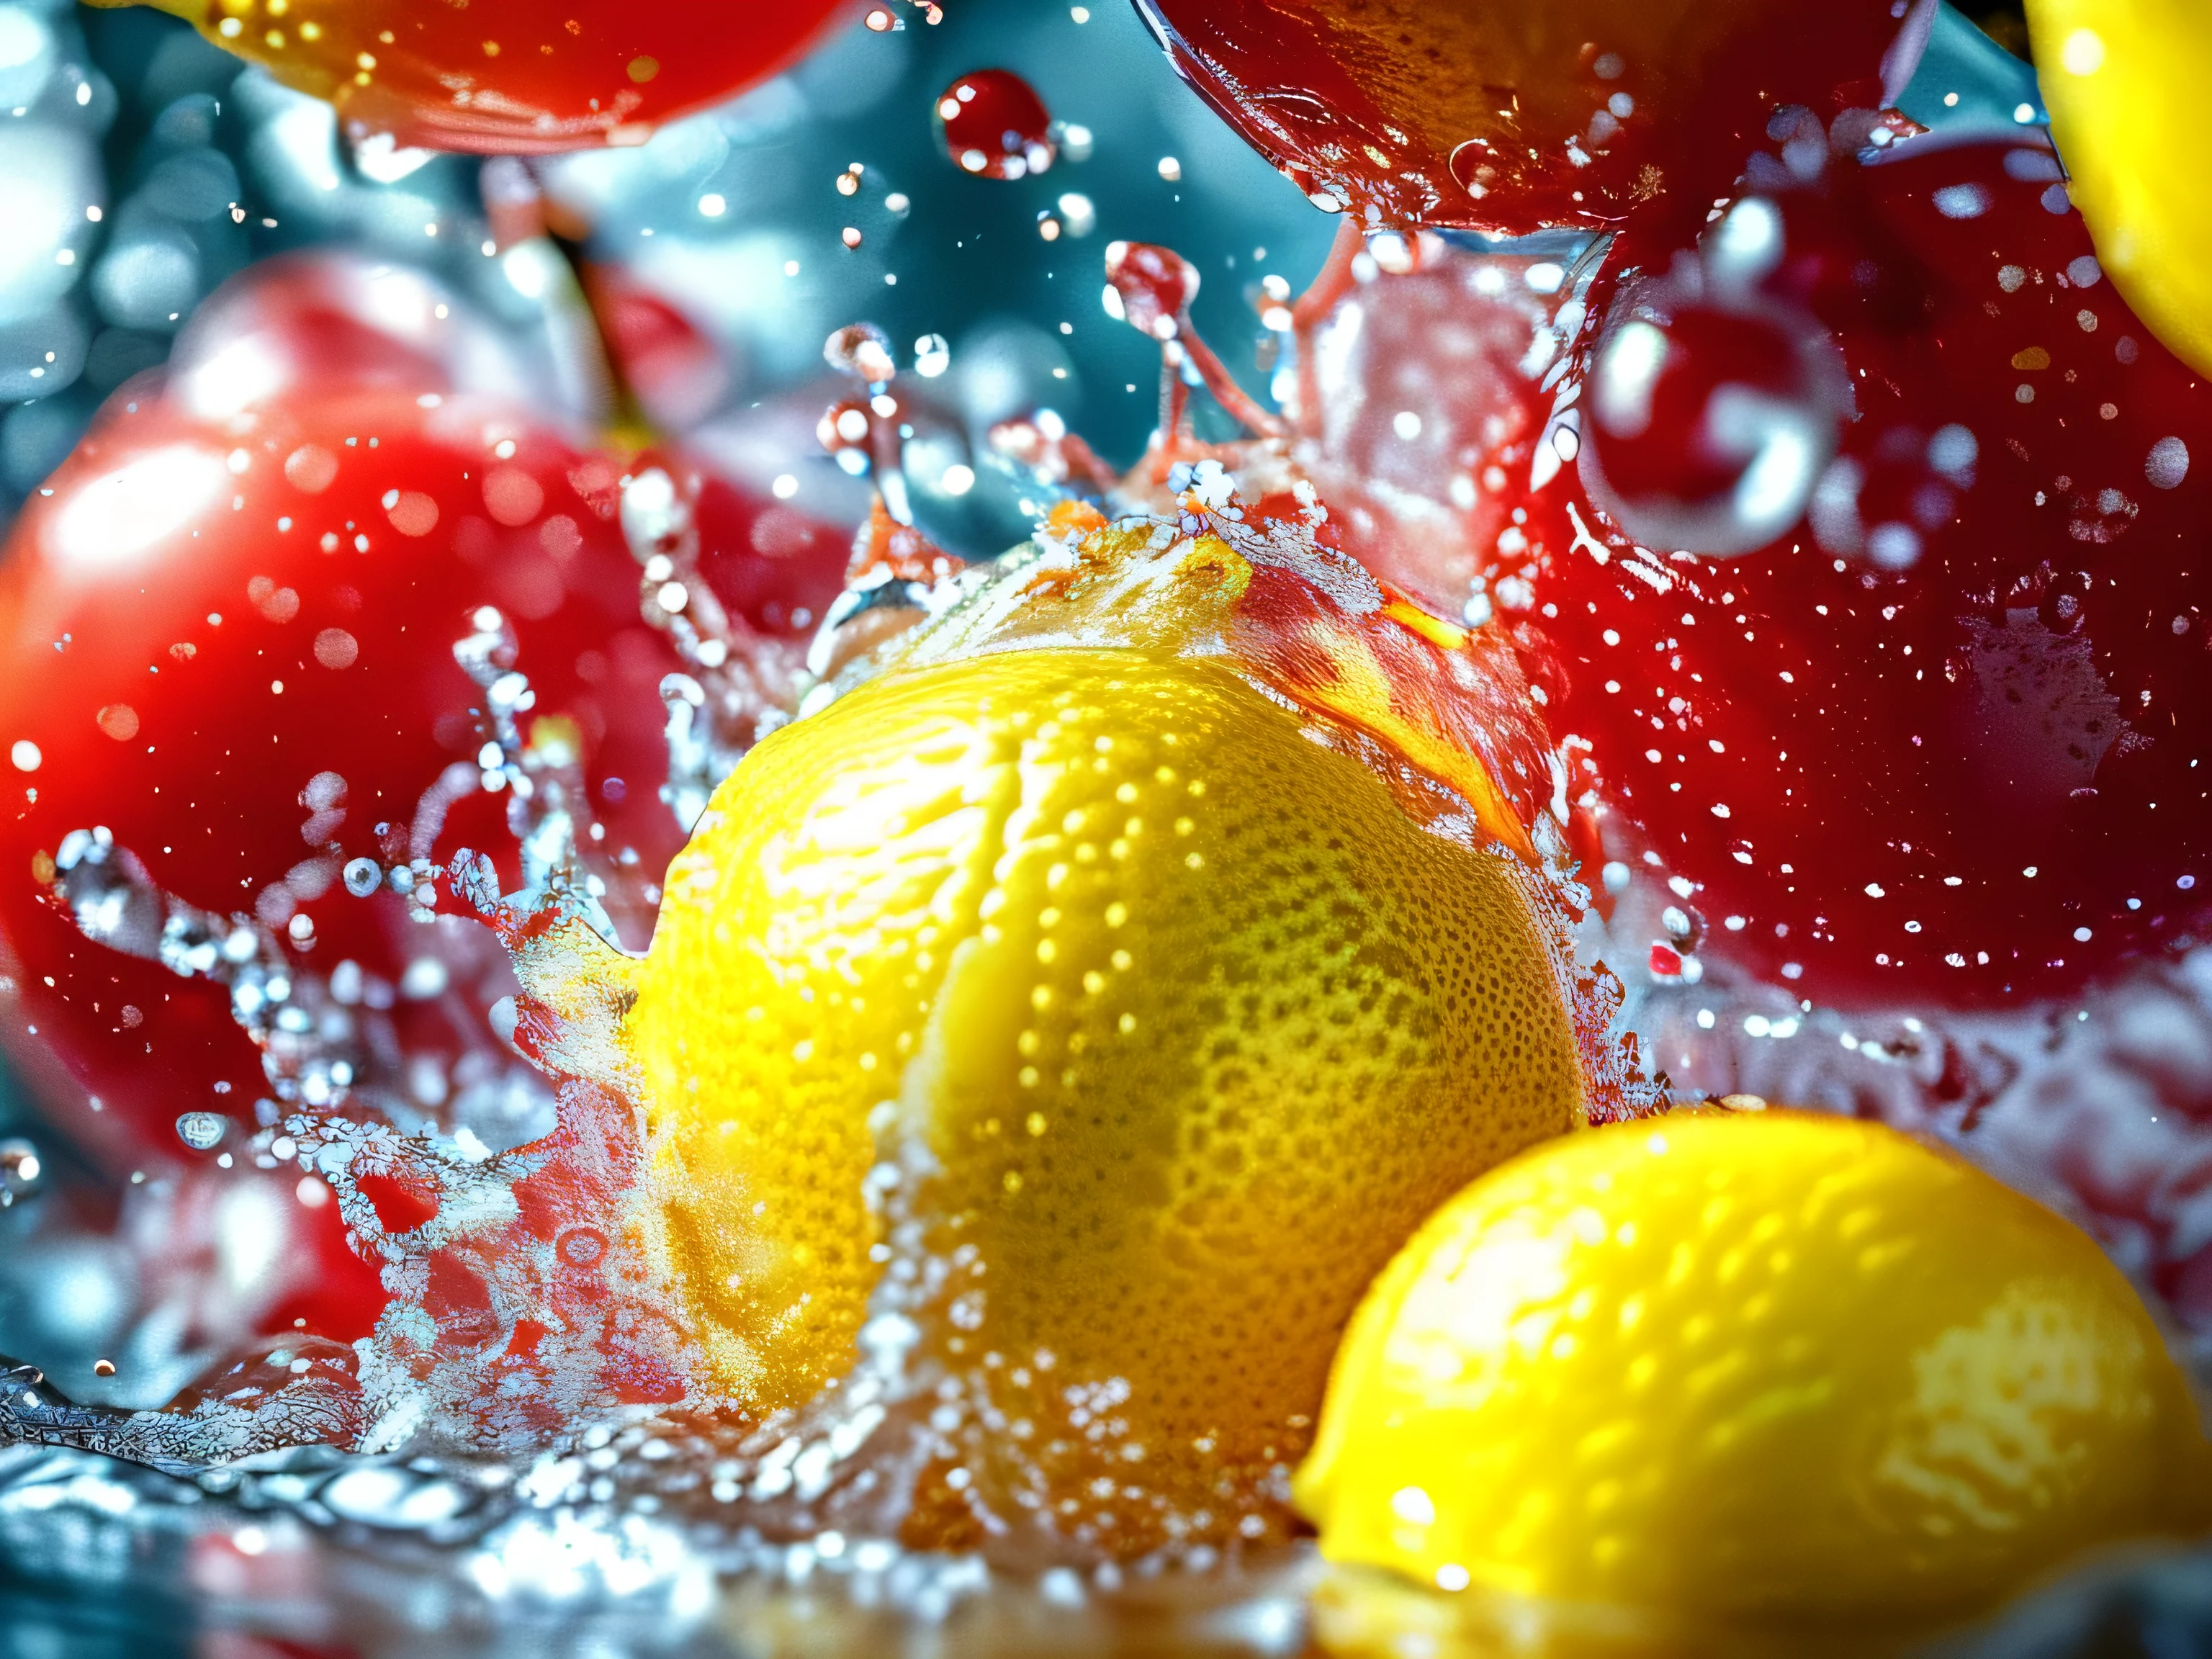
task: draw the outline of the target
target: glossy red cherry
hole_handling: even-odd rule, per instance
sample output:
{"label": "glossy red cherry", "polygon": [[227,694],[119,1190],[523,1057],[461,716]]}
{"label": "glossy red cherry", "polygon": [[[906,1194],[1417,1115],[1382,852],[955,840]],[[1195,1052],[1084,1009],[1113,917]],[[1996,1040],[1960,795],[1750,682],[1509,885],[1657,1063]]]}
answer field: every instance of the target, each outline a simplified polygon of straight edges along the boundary
{"label": "glossy red cherry", "polygon": [[1463,226],[1519,234],[1545,225],[1608,225],[1665,192],[1693,226],[1713,197],[1729,192],[1739,162],[1778,105],[1873,108],[1903,88],[1935,9],[1923,3],[1911,14],[1892,0],[1836,0],[1810,8],[1766,0],[1506,0],[1502,3],[1359,3],[1358,0],[1139,0],[1180,73],[1249,141],[1323,205],[1389,222]]}
{"label": "glossy red cherry", "polygon": [[539,152],[641,142],[654,125],[727,97],[772,75],[795,58],[842,10],[829,0],[786,0],[775,5],[733,7],[712,0],[668,0],[654,6],[575,0],[555,7],[533,0],[476,0],[468,7],[422,0],[160,0],[219,46],[266,66],[283,83],[334,102],[349,125],[364,133],[392,133],[400,143],[481,152]]}
{"label": "glossy red cherry", "polygon": [[[658,792],[665,763],[658,687],[674,655],[638,618],[638,571],[613,521],[618,475],[507,404],[454,394],[336,392],[289,397],[209,422],[151,397],[110,411],[19,520],[0,577],[0,745],[12,779],[0,828],[0,928],[12,956],[12,1028],[61,1092],[99,1100],[101,1118],[138,1144],[173,1145],[179,1113],[214,1110],[246,1133],[281,1112],[349,1097],[409,1121],[469,1120],[496,1136],[501,1092],[527,1108],[520,1067],[485,1024],[508,973],[489,933],[464,920],[429,921],[397,890],[464,844],[493,854],[507,886],[520,879],[508,763],[483,720],[487,696],[455,660],[454,647],[494,607],[517,638],[512,664],[534,694],[517,713],[520,738],[541,757],[574,756],[607,871],[658,872],[681,837]],[[287,1073],[280,1022],[270,1072],[237,1022],[274,994],[217,985],[232,941],[276,963],[296,1006],[328,1051]],[[647,936],[652,893],[611,884],[608,908],[634,945]],[[49,890],[59,874],[78,912],[67,915]]]}
{"label": "glossy red cherry", "polygon": [[963,76],[947,87],[933,106],[945,145],[953,161],[966,172],[994,179],[1015,179],[1048,169],[1056,155],[1048,111],[1032,88],[1018,76],[1004,70],[981,70]]}
{"label": "glossy red cherry", "polygon": [[[1588,740],[1595,788],[1691,884],[1717,948],[1826,999],[1934,995],[1964,1003],[2056,989],[2190,927],[2212,824],[2207,641],[2212,573],[2200,457],[2212,450],[2212,392],[2154,342],[2100,276],[2047,151],[2030,145],[1917,149],[1878,167],[1832,161],[1818,183],[1781,184],[1771,155],[1751,170],[1771,182],[1716,225],[1695,254],[1624,236],[1621,275],[1565,431],[1553,451],[1580,456],[1532,498],[1526,538],[1501,540],[1499,564],[1558,653],[1548,686],[1556,730]],[[1789,519],[1781,532],[1727,514],[1763,444],[1713,453],[1694,435],[1725,426],[1718,404],[1749,400],[1742,432],[1785,440],[1760,497]],[[1651,513],[1652,496],[1690,451],[1700,516]],[[1823,430],[1828,392],[1787,370],[1838,353],[1850,402]],[[1730,334],[1722,304],[1769,319]]]}

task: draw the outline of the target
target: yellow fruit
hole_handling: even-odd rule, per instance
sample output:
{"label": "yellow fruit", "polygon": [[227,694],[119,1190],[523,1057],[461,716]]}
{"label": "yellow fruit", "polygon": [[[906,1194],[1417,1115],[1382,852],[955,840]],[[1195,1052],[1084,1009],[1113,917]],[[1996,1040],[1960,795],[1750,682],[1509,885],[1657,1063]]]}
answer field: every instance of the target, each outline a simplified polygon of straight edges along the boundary
{"label": "yellow fruit", "polygon": [[[1854,1653],[1978,1612],[2086,1548],[2212,1522],[2212,1465],[2186,1383],[2124,1278],[2072,1225],[1970,1167],[1880,1127],[1820,1115],[1688,1114],[1603,1128],[1541,1148],[1480,1179],[1439,1212],[1376,1281],[1340,1349],[1316,1446],[1294,1488],[1332,1561],[1388,1568],[1452,1590],[1455,1629],[1551,1628],[1556,1651],[1809,1651],[1816,1637]],[[1360,1597],[1339,1598],[1340,1647],[1359,1648]],[[1431,1596],[1417,1617],[1444,1619]]]}
{"label": "yellow fruit", "polygon": [[802,1402],[847,1370],[887,1260],[946,1276],[921,1316],[933,1360],[957,1378],[958,1503],[1122,1550],[1226,1534],[1263,1509],[1309,1438],[1338,1334],[1370,1278],[1441,1199],[1504,1156],[1581,1122],[1584,1079],[1557,945],[1526,865],[1416,828],[1382,779],[1224,665],[1144,650],[1035,648],[883,673],[759,745],[725,783],[678,861],[621,1035],[655,1138],[648,1232],[727,1394],[757,1411]]}
{"label": "yellow fruit", "polygon": [[2212,372],[2212,195],[2203,185],[2212,167],[2212,129],[2203,121],[2203,87],[2212,74],[2212,9],[2198,0],[2027,0],[2032,41],[2057,146],[2071,176],[2072,197],[2091,228],[2100,262],[2128,301],[2168,348],[2200,371]]}

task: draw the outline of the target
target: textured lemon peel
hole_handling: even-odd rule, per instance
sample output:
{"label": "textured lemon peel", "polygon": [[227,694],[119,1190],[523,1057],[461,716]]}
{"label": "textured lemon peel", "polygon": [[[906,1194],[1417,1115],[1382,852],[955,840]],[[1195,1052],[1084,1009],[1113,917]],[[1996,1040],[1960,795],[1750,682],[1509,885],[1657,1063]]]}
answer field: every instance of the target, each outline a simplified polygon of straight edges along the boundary
{"label": "textured lemon peel", "polygon": [[[1975,1170],[1878,1127],[1785,1112],[1753,1115],[1686,1114],[1554,1143],[1491,1172],[1445,1206],[1376,1281],[1340,1350],[1317,1446],[1296,1482],[1299,1505],[1322,1526],[1323,1554],[1349,1566],[1320,1620],[1334,1651],[1380,1651],[1408,1630],[1451,1635],[1438,1652],[1487,1652],[1486,1631],[1549,1632],[1532,1652],[1744,1652],[1874,1651],[1979,1613],[2086,1549],[2212,1524],[2212,1462],[2186,1383],[2134,1291],[2082,1234]],[[1464,1593],[1449,1600],[1392,1588],[1376,1569]]]}
{"label": "textured lemon peel", "polygon": [[[1538,727],[1504,729],[1532,705],[1517,662],[1501,629],[1468,630],[1431,616],[1408,598],[1387,590],[1355,561],[1316,542],[1312,526],[1295,520],[1246,520],[1239,506],[1208,510],[1194,501],[1181,520],[1134,518],[1058,537],[1048,532],[995,562],[962,573],[934,616],[848,667],[845,686],[897,667],[914,668],[1006,650],[1063,647],[1152,649],[1226,661],[1255,685],[1316,714],[1365,732],[1422,775],[1451,789],[1483,832],[1533,863],[1540,856],[1533,833],[1549,782]],[[1254,577],[1273,572],[1272,608],[1258,603]],[[1426,817],[1436,810],[1409,799]]]}
{"label": "textured lemon peel", "polygon": [[[662,922],[623,1035],[652,1115],[659,1259],[699,1326],[716,1388],[758,1413],[802,1403],[850,1364],[859,1326],[884,1308],[872,1246],[943,1276],[943,1291],[921,1310],[927,1364],[958,1383],[948,1443],[973,1478],[954,1516],[1126,1554],[1172,1542],[1282,1535],[1288,1468],[1303,1449],[1337,1330],[1372,1272],[1445,1191],[1501,1154],[1579,1122],[1585,1082],[1550,888],[1516,859],[1425,834],[1360,763],[1310,740],[1304,720],[1219,665],[1140,652],[1042,649],[887,672],[763,744],[724,787],[669,879]],[[904,1240],[886,1222],[884,1181],[924,1224]]]}
{"label": "textured lemon peel", "polygon": [[2212,374],[2212,205],[2202,182],[2212,167],[2212,144],[2203,118],[2203,88],[2212,70],[2212,15],[2191,0],[2030,0],[2027,10],[2042,91],[2070,181],[2069,191],[2091,229],[2100,262],[2129,304],[2170,349],[2198,370]]}

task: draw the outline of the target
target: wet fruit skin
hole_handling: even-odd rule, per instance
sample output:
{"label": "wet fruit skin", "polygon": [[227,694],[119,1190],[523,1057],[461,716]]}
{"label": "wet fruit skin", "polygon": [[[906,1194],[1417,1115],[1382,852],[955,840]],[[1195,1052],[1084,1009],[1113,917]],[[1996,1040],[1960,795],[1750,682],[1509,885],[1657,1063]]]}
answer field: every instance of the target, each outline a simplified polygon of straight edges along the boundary
{"label": "wet fruit skin", "polygon": [[2195,89],[2212,62],[2212,23],[2200,9],[2173,0],[2031,1],[2028,9],[2031,36],[2056,139],[2069,167],[2071,197],[2094,234],[2099,254],[2116,285],[2172,352],[2201,370],[2212,371],[2212,280],[2206,276],[2205,252],[2212,244],[2212,210],[2192,184],[2212,157],[2196,113]]}
{"label": "wet fruit skin", "polygon": [[1621,1651],[1870,1652],[1980,1612],[2080,1553],[2129,1538],[2186,1534],[2212,1520],[2211,1459],[2186,1382],[2134,1291],[2087,1237],[2051,1212],[1959,1161],[1872,1123],[1773,1112],[1676,1115],[1552,1142],[1480,1178],[1440,1211],[1376,1283],[1340,1349],[1315,1454],[1297,1477],[1297,1502],[1320,1524],[1322,1554],[1456,1590],[1470,1627],[1512,1613],[1612,1631]]}
{"label": "wet fruit skin", "polygon": [[1516,234],[1547,225],[1607,225],[1667,192],[1669,216],[1694,228],[1778,105],[1805,104],[1826,111],[1881,104],[1884,52],[1899,30],[1887,0],[1834,0],[1812,8],[1741,0],[1718,6],[1680,0],[1633,5],[1620,0],[1514,0],[1514,3],[1419,5],[1399,0],[1139,0],[1179,71],[1239,133],[1311,194],[1386,222],[1463,226]]}
{"label": "wet fruit skin", "polygon": [[[1532,621],[1554,651],[1556,726],[1589,739],[1596,793],[1691,882],[1716,947],[1816,997],[1849,1001],[1927,992],[1971,1003],[2059,989],[2190,926],[2208,830],[2206,652],[2212,561],[2203,532],[2212,395],[2136,320],[2100,272],[2042,149],[1991,145],[1904,155],[1874,168],[1832,161],[1820,185],[1769,192],[1783,246],[1761,290],[1833,334],[1854,408],[1807,512],[1771,542],[1735,557],[1697,556],[1636,539],[1605,516],[1589,473],[1569,466],[1533,498],[1532,555],[1500,558],[1531,578]],[[1618,473],[1622,444],[1583,411],[1583,451]],[[1621,252],[1629,267],[1665,270],[1676,252],[1627,234]],[[1652,424],[1650,442],[1672,447],[1687,423],[1680,410]]]}
{"label": "wet fruit skin", "polygon": [[175,1117],[214,1109],[250,1127],[268,1082],[222,989],[88,939],[49,902],[40,877],[70,831],[104,825],[174,897],[214,911],[253,915],[284,937],[296,915],[313,927],[291,950],[301,971],[329,974],[347,960],[391,991],[419,957],[447,962],[443,993],[400,996],[391,1014],[406,1053],[447,1064],[487,1042],[483,1021],[506,970],[489,937],[461,922],[419,925],[389,886],[364,900],[338,879],[347,860],[409,861],[424,793],[457,766],[468,776],[441,827],[422,819],[430,856],[471,844],[515,872],[504,799],[474,783],[482,739],[466,711],[483,702],[451,653],[477,605],[498,605],[521,635],[518,665],[535,684],[539,735],[576,744],[612,847],[665,860],[679,836],[656,791],[664,759],[657,684],[673,656],[636,618],[636,568],[614,526],[575,486],[583,478],[611,510],[615,475],[507,404],[376,392],[307,395],[204,422],[155,398],[111,410],[18,520],[0,574],[0,720],[9,779],[0,826],[0,935],[9,955],[11,1044],[63,1100],[94,1098],[119,1157],[136,1146],[176,1156]]}
{"label": "wet fruit skin", "polygon": [[283,83],[332,101],[348,124],[367,133],[390,132],[402,143],[475,152],[545,152],[641,142],[654,125],[737,93],[782,69],[822,32],[840,9],[824,0],[792,0],[734,9],[712,0],[680,0],[649,7],[586,0],[551,7],[534,0],[482,0],[461,9],[434,0],[164,0],[163,8],[191,23],[213,42],[266,67]]}
{"label": "wet fruit skin", "polygon": [[[623,1034],[659,1147],[652,1181],[664,1267],[701,1328],[716,1383],[757,1410],[801,1402],[846,1371],[885,1260],[929,1251],[952,1273],[928,1339],[984,1407],[1035,1432],[985,1434],[968,1454],[973,1501],[1011,1521],[1043,1504],[1042,1522],[1126,1553],[1171,1536],[1232,1536],[1240,1503],[1304,1444],[1334,1338],[1365,1281],[1431,1205],[1470,1172],[1581,1121],[1582,1074],[1554,965],[1510,854],[1474,853],[1414,828],[1373,772],[1303,736],[1297,720],[1222,665],[1140,651],[1044,648],[887,673],[767,740],[732,775],[678,862]],[[1068,1412],[1092,1389],[1118,1390],[1113,1429],[1085,1436]],[[876,1182],[877,1165],[905,1168],[910,1186]],[[1100,1474],[1115,1477],[1111,1504],[1086,1495]]]}

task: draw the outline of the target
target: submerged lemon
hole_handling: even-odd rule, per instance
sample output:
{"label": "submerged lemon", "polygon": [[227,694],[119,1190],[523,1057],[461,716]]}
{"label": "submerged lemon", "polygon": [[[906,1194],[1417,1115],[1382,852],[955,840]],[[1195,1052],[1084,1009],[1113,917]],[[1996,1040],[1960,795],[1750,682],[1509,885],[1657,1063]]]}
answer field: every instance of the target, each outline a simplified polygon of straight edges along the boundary
{"label": "submerged lemon", "polygon": [[2200,370],[2212,371],[2212,197],[2203,183],[2212,165],[2212,131],[2203,118],[2203,86],[2212,72],[2212,11],[2199,0],[2028,0],[2027,11],[2039,80],[2075,201],[2091,228],[2100,262],[2130,305],[2174,353]]}
{"label": "submerged lemon", "polygon": [[[1551,1626],[1556,1651],[1809,1651],[1817,1638],[1852,1653],[1987,1607],[2046,1569],[2096,1545],[2205,1523],[2209,1458],[2189,1390],[2138,1298],[2086,1236],[1970,1166],[1880,1127],[1824,1116],[1688,1115],[1608,1127],[1543,1148],[1478,1180],[1427,1224],[1372,1289],[1339,1355],[1317,1446],[1295,1486],[1331,1560],[1389,1568],[1453,1591],[1460,1632]],[[1338,1644],[1360,1648],[1360,1597],[1340,1599]],[[1413,1620],[1437,1624],[1433,1600]]]}
{"label": "submerged lemon", "polygon": [[1140,650],[1037,648],[884,674],[760,744],[723,785],[671,872],[655,937],[623,1030],[654,1136],[658,1247],[727,1392],[763,1409],[803,1401],[852,1365],[858,1330],[887,1272],[952,1373],[951,1421],[977,1429],[954,1490],[976,1504],[1121,1548],[1234,1533],[1305,1445],[1339,1333],[1370,1278],[1442,1198],[1502,1157],[1582,1121],[1583,1077],[1553,932],[1526,866],[1414,827],[1381,778],[1224,665]]}

